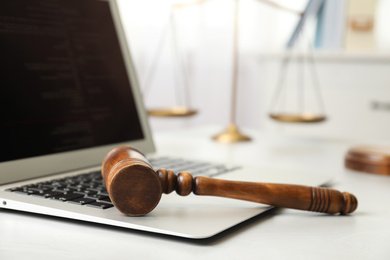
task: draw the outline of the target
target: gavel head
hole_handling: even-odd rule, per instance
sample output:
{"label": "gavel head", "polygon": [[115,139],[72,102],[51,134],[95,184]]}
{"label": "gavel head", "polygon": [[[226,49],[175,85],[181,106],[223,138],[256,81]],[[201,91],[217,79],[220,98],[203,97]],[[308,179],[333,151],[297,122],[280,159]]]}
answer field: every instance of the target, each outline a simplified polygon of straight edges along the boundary
{"label": "gavel head", "polygon": [[120,146],[111,150],[105,157],[102,164],[102,175],[111,200],[115,207],[124,214],[131,216],[141,216],[147,214],[155,208],[161,199],[162,191],[161,184],[158,176],[142,153],[133,147],[125,146]]}

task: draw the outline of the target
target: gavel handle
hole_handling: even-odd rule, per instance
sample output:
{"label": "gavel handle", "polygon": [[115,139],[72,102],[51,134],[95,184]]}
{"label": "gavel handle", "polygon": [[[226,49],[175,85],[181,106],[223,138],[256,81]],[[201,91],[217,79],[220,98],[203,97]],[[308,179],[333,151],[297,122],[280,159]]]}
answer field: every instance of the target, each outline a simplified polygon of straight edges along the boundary
{"label": "gavel handle", "polygon": [[346,192],[342,193],[336,190],[327,188],[285,184],[263,183],[244,182],[215,179],[207,177],[197,177],[193,178],[190,173],[184,172],[179,173],[175,182],[176,177],[167,175],[174,174],[168,172],[162,173],[160,169],[158,172],[164,193],[169,193],[174,190],[180,195],[185,196],[192,192],[197,195],[215,196],[250,201],[280,207],[319,212],[335,214],[333,213],[347,214],[355,211],[358,203],[356,197],[352,194]]}

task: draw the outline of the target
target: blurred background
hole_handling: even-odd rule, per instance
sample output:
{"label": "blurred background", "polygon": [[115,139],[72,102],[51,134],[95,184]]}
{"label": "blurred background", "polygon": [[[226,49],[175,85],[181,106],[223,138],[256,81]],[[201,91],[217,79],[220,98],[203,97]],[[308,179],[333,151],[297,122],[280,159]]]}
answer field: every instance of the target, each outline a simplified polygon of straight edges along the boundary
{"label": "blurred background", "polygon": [[[119,6],[146,105],[149,109],[186,105],[199,111],[195,115],[181,118],[150,117],[152,131],[161,131],[205,125],[228,125],[231,111],[232,79],[234,64],[234,50],[238,52],[237,68],[236,121],[239,126],[268,131],[330,137],[365,138],[390,138],[390,30],[390,0],[274,0],[270,1],[254,0],[143,0],[119,0]],[[302,124],[278,122],[269,117],[278,87],[291,89],[290,94],[283,97],[284,107],[291,100],[305,100],[305,107],[322,105],[326,120],[319,123]],[[235,17],[238,17],[237,48],[234,49],[234,31]],[[315,84],[321,90],[315,95],[310,95]],[[315,11],[307,9],[310,4],[319,4]],[[285,71],[281,68],[286,60],[290,61]],[[309,15],[304,19],[305,10]],[[300,21],[303,26],[299,28]]]}

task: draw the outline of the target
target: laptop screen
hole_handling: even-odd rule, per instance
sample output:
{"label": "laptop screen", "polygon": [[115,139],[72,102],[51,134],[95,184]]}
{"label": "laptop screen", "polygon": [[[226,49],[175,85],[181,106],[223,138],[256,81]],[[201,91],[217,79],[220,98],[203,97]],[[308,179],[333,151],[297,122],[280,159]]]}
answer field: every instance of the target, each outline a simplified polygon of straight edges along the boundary
{"label": "laptop screen", "polygon": [[144,138],[132,91],[128,74],[122,54],[109,5],[106,1],[86,0],[1,0],[0,5],[0,101],[2,148],[0,154],[1,162],[92,147]]}

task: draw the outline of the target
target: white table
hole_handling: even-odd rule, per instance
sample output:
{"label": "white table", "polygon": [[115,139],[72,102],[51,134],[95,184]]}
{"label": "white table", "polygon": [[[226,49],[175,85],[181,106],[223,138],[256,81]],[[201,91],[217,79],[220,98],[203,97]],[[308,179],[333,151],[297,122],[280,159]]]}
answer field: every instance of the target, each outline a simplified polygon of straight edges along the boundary
{"label": "white table", "polygon": [[[260,165],[332,175],[336,178],[333,188],[355,194],[360,202],[357,211],[348,216],[334,216],[323,214],[285,209],[280,209],[235,228],[212,240],[199,242],[134,231],[126,230],[62,219],[46,217],[4,210],[0,210],[0,259],[172,259],[390,259],[390,177],[356,172],[345,169],[343,165],[344,155],[349,147],[360,142],[268,134],[247,131],[254,138],[252,142],[227,145],[216,143],[209,138],[221,129],[212,127],[182,131],[161,133],[156,135],[156,145],[159,152],[175,155],[179,155],[184,151],[197,158]],[[211,149],[219,151],[210,153]]]}

